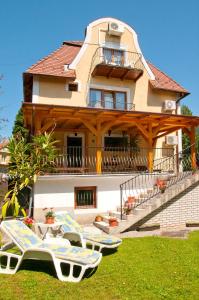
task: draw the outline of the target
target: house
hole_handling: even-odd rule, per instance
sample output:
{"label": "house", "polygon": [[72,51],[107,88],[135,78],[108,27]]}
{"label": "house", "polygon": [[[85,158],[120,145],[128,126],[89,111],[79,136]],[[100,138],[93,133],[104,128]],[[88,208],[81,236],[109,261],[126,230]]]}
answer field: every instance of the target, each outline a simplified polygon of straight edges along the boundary
{"label": "house", "polygon": [[[151,63],[146,60],[139,46],[137,35],[133,28],[123,22],[113,18],[103,18],[94,21],[87,26],[84,41],[64,41],[60,48],[56,50],[29,68],[23,75],[24,93],[23,112],[26,126],[32,133],[36,135],[53,130],[55,139],[59,141],[57,145],[59,152],[56,159],[53,173],[42,176],[37,181],[34,191],[34,217],[40,219],[42,215],[42,207],[53,207],[58,210],[66,208],[73,211],[78,218],[82,220],[92,217],[98,213],[115,210],[120,204],[120,185],[140,172],[160,172],[157,161],[171,157],[182,150],[181,134],[184,129],[191,139],[191,155],[192,167],[196,167],[195,150],[195,129],[199,122],[199,117],[185,116],[180,115],[180,100],[189,94],[187,90]],[[180,168],[179,164],[173,163],[172,170]]]}
{"label": "house", "polygon": [[[5,139],[0,142],[0,203],[2,203],[2,201],[8,189],[8,184],[6,179],[6,175],[7,169],[9,162],[9,152],[7,147],[9,142],[7,139]],[[1,208],[1,204],[0,206]]]}
{"label": "house", "polygon": [[7,147],[9,142],[7,139],[5,139],[0,142],[0,173],[3,173],[6,169],[9,163],[9,152]]}

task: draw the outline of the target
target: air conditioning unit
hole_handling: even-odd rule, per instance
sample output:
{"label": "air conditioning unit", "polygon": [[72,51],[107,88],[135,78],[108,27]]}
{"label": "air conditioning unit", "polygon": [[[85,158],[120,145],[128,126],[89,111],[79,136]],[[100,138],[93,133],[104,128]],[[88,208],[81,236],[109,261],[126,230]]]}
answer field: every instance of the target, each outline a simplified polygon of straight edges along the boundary
{"label": "air conditioning unit", "polygon": [[111,35],[120,36],[122,35],[124,31],[124,27],[121,25],[115,22],[110,22],[108,28],[108,33]]}
{"label": "air conditioning unit", "polygon": [[171,136],[166,136],[166,144],[169,145],[177,145],[178,143],[178,136],[174,135],[169,135]]}
{"label": "air conditioning unit", "polygon": [[176,102],[172,100],[165,100],[164,105],[164,110],[167,111],[171,111],[176,109]]}

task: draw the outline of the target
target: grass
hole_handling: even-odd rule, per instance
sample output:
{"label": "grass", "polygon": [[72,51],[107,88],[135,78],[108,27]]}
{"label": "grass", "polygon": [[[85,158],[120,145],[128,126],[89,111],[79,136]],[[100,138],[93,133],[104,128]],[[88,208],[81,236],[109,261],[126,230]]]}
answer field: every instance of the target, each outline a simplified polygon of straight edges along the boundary
{"label": "grass", "polygon": [[11,299],[27,299],[36,300],[64,299],[101,300],[134,299],[138,300],[142,299],[146,300],[169,299],[199,299],[199,232],[192,232],[187,240],[183,240],[167,238],[152,237],[129,239],[124,239],[117,253],[102,256],[104,257],[96,272],[91,278],[85,278],[81,283],[68,283],[58,281],[54,276],[54,271],[52,266],[48,263],[26,262],[16,275],[0,275],[0,299],[4,300]]}

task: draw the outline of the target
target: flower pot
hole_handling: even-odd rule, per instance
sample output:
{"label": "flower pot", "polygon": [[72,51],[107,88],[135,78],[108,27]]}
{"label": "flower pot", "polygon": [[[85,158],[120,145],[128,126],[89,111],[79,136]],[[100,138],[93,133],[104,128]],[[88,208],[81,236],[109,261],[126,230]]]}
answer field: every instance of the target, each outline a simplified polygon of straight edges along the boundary
{"label": "flower pot", "polygon": [[55,217],[46,217],[46,222],[44,223],[49,224],[54,224],[55,220]]}
{"label": "flower pot", "polygon": [[96,216],[95,218],[95,222],[99,222],[103,221],[103,217],[101,216]]}
{"label": "flower pot", "polygon": [[114,227],[118,226],[118,222],[117,219],[109,219],[109,225],[110,227]]}
{"label": "flower pot", "polygon": [[134,203],[136,199],[135,198],[134,196],[129,196],[127,202],[132,204],[133,203]]}
{"label": "flower pot", "polygon": [[164,193],[166,189],[166,185],[165,187],[161,187],[160,189],[161,193]]}

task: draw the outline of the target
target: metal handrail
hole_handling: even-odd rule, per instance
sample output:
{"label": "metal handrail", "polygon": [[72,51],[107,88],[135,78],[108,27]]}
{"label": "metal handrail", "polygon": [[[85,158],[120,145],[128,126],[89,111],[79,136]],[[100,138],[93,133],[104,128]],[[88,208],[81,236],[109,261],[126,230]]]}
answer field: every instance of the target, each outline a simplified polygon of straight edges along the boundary
{"label": "metal handrail", "polygon": [[[177,183],[186,177],[192,174],[193,170],[191,164],[191,156],[190,152],[191,146],[179,153],[177,153],[160,161],[154,161],[154,168],[156,168],[156,172],[142,172],[139,174],[124,182],[120,186],[120,198],[121,220],[123,217],[123,207],[125,206],[125,202],[128,207],[128,197],[133,197],[130,205],[132,210],[142,204],[147,202],[157,195],[161,193],[165,189]],[[163,182],[160,186],[160,179]]]}
{"label": "metal handrail", "polygon": [[[143,70],[144,68],[142,61],[142,54],[137,52],[123,50],[117,49],[108,48],[104,46],[105,47],[98,47],[95,52],[93,56],[92,63],[92,71],[96,65],[102,63],[108,65],[120,66],[128,68],[140,69]],[[105,49],[109,50],[119,51],[123,51],[124,55],[125,56],[120,59],[118,59],[117,55],[111,57],[109,60],[103,52]]]}

